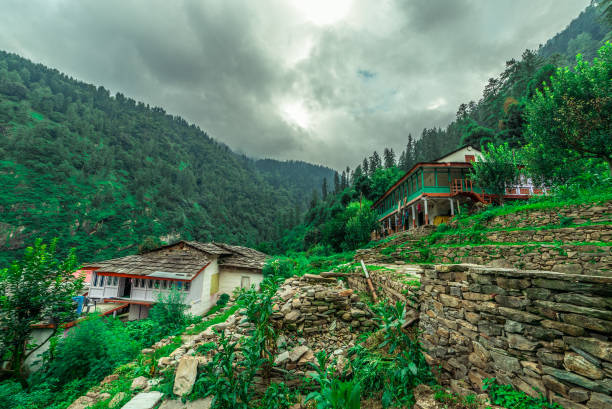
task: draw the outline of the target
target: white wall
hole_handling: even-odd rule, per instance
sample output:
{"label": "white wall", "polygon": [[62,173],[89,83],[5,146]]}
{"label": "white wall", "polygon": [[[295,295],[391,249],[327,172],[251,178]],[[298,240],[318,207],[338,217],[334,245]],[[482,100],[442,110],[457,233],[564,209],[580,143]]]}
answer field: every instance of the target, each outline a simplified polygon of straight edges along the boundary
{"label": "white wall", "polygon": [[211,280],[211,276],[219,273],[219,267],[216,257],[191,283],[191,289],[185,301],[191,306],[189,312],[195,315],[201,315],[208,311],[212,305],[216,302],[217,294],[210,295]]}
{"label": "white wall", "polygon": [[246,276],[250,278],[250,284],[255,285],[256,289],[259,289],[259,285],[263,280],[263,274],[259,272],[255,272],[248,270],[244,270],[228,267],[223,267],[220,274],[219,289],[219,294],[224,293],[231,295],[236,287],[240,289],[242,277]]}
{"label": "white wall", "polygon": [[[34,372],[40,368],[41,364],[40,360],[43,353],[49,349],[50,343],[46,341],[48,337],[52,334],[54,330],[49,328],[34,328],[31,335],[30,342],[37,345],[43,345],[25,360],[24,364],[26,368],[30,373]],[[62,330],[58,330],[61,332]]]}
{"label": "white wall", "polygon": [[465,155],[471,155],[475,156],[476,160],[482,160],[482,153],[479,151],[469,146],[464,148],[463,148],[458,151],[444,157],[436,162],[465,162]]}

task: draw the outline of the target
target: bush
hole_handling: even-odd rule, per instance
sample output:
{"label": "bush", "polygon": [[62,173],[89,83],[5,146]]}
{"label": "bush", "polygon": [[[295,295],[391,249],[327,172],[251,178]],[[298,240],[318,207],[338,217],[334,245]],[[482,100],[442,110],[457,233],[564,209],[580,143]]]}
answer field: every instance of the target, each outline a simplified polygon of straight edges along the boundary
{"label": "bush", "polygon": [[263,276],[266,277],[272,276],[275,277],[281,277],[286,278],[294,275],[295,268],[295,264],[290,258],[284,257],[278,257],[267,261],[262,270]]}
{"label": "bush", "polygon": [[149,319],[156,323],[157,327],[153,335],[160,338],[168,335],[172,335],[178,330],[183,328],[189,322],[191,318],[186,312],[188,307],[185,303],[185,294],[178,289],[173,289],[165,295],[160,292],[156,304],[149,310]]}
{"label": "bush", "polygon": [[137,341],[131,338],[123,323],[116,319],[93,316],[81,322],[69,332],[67,337],[53,343],[50,349],[45,353],[42,371],[37,376],[58,387],[64,385],[73,380],[97,381],[111,372],[116,367],[131,360],[139,350],[141,346]]}
{"label": "bush", "polygon": [[231,297],[227,294],[224,293],[220,295],[218,301],[217,299],[216,305],[221,308],[225,307],[227,304],[230,298]]}

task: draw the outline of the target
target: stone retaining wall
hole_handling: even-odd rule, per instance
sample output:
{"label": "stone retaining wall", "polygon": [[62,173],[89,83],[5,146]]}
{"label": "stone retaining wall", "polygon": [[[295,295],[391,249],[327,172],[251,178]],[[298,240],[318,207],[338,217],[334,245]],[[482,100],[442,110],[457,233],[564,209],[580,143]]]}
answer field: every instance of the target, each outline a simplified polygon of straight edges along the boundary
{"label": "stone retaining wall", "polygon": [[[561,217],[572,219],[573,224],[580,224],[588,222],[612,222],[612,201],[599,204],[587,204],[539,210],[530,209],[505,215],[497,216],[487,220],[481,220],[478,222],[487,228],[506,227],[536,227],[561,224]],[[451,221],[448,226],[452,228],[457,227],[457,221]]]}
{"label": "stone retaining wall", "polygon": [[[554,242],[573,243],[577,242],[610,243],[612,240],[612,223],[610,224],[577,226],[569,227],[563,227],[535,230],[504,230],[482,231],[482,238],[488,242],[507,243],[534,242]],[[460,243],[467,238],[460,234],[449,234],[438,237],[435,244],[451,244]]]}
{"label": "stone retaining wall", "polygon": [[[383,296],[393,303],[400,302],[407,303],[410,305],[416,304],[418,296],[420,283],[420,276],[422,269],[420,266],[391,266],[393,267],[369,271],[373,285],[379,296]],[[361,266],[355,269],[356,274],[348,278],[347,281],[350,288],[365,293],[369,292],[365,278]]]}
{"label": "stone retaining wall", "polygon": [[[456,247],[429,247],[429,255],[435,262],[450,263],[472,263],[485,265],[492,263],[506,267],[525,269],[534,269],[574,274],[582,274],[606,276],[612,276],[612,246],[588,245],[562,245],[540,244],[502,245],[485,245],[464,246]],[[417,259],[421,257],[420,253],[407,255],[410,261],[411,256]]]}
{"label": "stone retaining wall", "polygon": [[566,408],[588,409],[612,408],[612,278],[554,273],[542,271],[522,271],[466,265],[440,265],[424,271],[422,279],[421,306],[419,327],[422,332],[422,342],[428,352],[427,358],[432,367],[441,367],[439,377],[442,382],[455,387],[465,380],[466,387],[479,391],[485,378],[497,378],[501,383],[510,384],[535,397],[539,391]]}

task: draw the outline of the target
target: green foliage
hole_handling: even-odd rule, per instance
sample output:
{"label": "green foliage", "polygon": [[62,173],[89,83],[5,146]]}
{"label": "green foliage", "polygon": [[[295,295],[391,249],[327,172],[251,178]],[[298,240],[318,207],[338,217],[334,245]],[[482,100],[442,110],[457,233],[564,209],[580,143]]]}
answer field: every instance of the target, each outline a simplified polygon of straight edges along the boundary
{"label": "green foliage", "polygon": [[224,293],[222,293],[219,297],[216,303],[216,306],[218,306],[222,308],[226,306],[229,301],[230,297],[228,294]]}
{"label": "green foliage", "polygon": [[139,350],[142,345],[129,337],[129,333],[120,321],[112,318],[107,319],[97,316],[92,316],[82,321],[70,331],[66,337],[61,340],[45,354],[43,369],[35,376],[58,388],[74,380],[79,379],[92,382],[99,381],[100,377],[109,373],[116,367],[131,360]]}
{"label": "green foliage", "polygon": [[[532,146],[531,153],[536,155],[531,160],[532,171],[543,179],[563,182],[562,178],[565,172],[555,172],[559,166],[570,165],[580,170],[584,169],[585,161],[567,163],[568,158],[595,158],[608,162],[610,175],[612,176],[612,148],[610,130],[612,126],[612,58],[612,44],[608,42],[598,52],[599,56],[591,64],[583,59],[581,55],[576,56],[577,65],[573,71],[569,67],[559,69],[540,93],[538,90],[527,106],[528,131]],[[538,152],[546,152],[548,161],[554,161],[554,167],[547,163],[545,168],[538,162],[542,160]]]}
{"label": "green foliage", "polygon": [[325,351],[321,351],[316,354],[317,363],[312,365],[316,371],[310,380],[318,383],[319,389],[306,396],[305,402],[315,401],[317,405],[317,409],[359,409],[361,402],[361,386],[355,378],[353,380],[343,381],[335,377],[333,373],[333,367],[328,364],[328,358]]}
{"label": "green foliage", "polygon": [[447,392],[445,389],[438,385],[434,385],[433,389],[435,393],[434,395],[434,399],[440,402],[450,406],[455,409],[477,409],[481,407],[481,403],[480,399],[473,394],[463,396]]}
{"label": "green foliage", "polygon": [[367,347],[358,345],[351,349],[350,354],[351,369],[356,381],[362,386],[362,395],[366,397],[382,393],[381,400],[384,408],[389,407],[410,404],[413,400],[412,389],[417,385],[423,383],[432,384],[435,380],[428,366],[422,353],[422,348],[418,340],[413,338],[401,328],[406,319],[405,305],[401,303],[390,305],[386,303],[381,303],[374,308],[380,317],[379,321],[381,330],[372,336],[375,342]]}
{"label": "green foliage", "polygon": [[32,345],[27,353],[26,348],[32,332],[32,324],[43,322],[58,324],[68,322],[76,318],[76,310],[72,299],[82,288],[82,278],[76,278],[72,275],[78,267],[74,251],[70,251],[66,259],[61,260],[56,257],[56,239],[48,246],[38,239],[33,246],[26,249],[22,260],[14,261],[8,268],[0,269],[0,329],[0,361],[9,360],[15,376],[23,377],[22,366],[25,358],[37,350],[37,345]]}
{"label": "green foliage", "polygon": [[279,383],[272,383],[266,390],[264,395],[260,401],[258,406],[262,408],[271,409],[286,409],[293,405],[296,400],[295,393],[290,390],[283,382]]}
{"label": "green foliage", "polygon": [[519,169],[515,153],[509,147],[507,143],[497,146],[488,143],[486,150],[483,150],[483,159],[478,161],[474,162],[471,171],[471,177],[477,185],[496,195],[498,200],[503,204],[503,198],[507,187],[517,183],[519,176]]}
{"label": "green foliage", "polygon": [[159,293],[157,301],[149,312],[149,318],[157,325],[157,332],[156,337],[161,338],[168,335],[173,334],[178,330],[183,328],[193,319],[185,313],[189,306],[185,302],[185,293],[178,289],[174,288],[166,294]]}
{"label": "green foliage", "polygon": [[511,385],[499,385],[494,378],[492,379],[485,379],[483,383],[483,388],[489,395],[492,403],[508,408],[517,409],[563,409],[561,406],[555,403],[549,403],[545,397],[541,395],[539,398],[534,398],[524,393],[524,392],[515,390]]}

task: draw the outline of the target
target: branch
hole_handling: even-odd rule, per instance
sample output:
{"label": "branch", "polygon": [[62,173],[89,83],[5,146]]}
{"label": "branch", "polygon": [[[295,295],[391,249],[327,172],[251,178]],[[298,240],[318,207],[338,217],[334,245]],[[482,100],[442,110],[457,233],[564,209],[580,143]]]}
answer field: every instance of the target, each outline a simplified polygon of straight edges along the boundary
{"label": "branch", "polygon": [[24,361],[34,352],[36,351],[53,337],[57,332],[58,327],[57,324],[53,330],[53,331],[49,337],[37,346],[26,353],[24,355]]}

